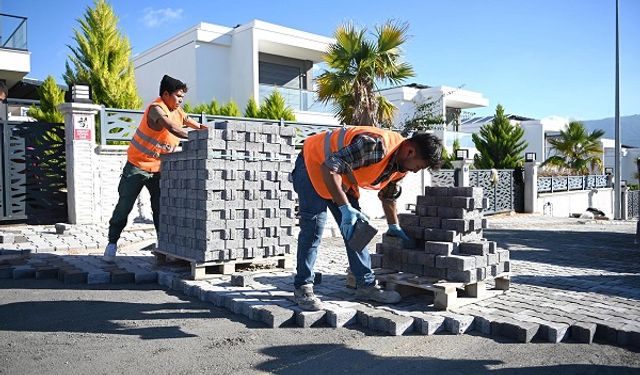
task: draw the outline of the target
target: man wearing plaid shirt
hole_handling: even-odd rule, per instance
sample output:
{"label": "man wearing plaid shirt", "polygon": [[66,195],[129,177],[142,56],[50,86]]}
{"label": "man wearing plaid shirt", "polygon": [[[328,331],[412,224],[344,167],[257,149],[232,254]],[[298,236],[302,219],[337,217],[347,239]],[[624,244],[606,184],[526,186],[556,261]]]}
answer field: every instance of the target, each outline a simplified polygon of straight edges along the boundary
{"label": "man wearing plaid shirt", "polygon": [[294,281],[296,303],[304,310],[322,310],[322,303],[313,292],[313,268],[322,236],[328,208],[338,223],[344,239],[350,268],[356,279],[356,297],[386,303],[397,303],[400,299],[398,292],[382,290],[377,284],[371,268],[371,260],[367,248],[360,251],[349,248],[348,241],[352,236],[355,223],[358,219],[368,221],[367,217],[359,211],[359,188],[379,190],[378,194],[389,225],[388,234],[402,238],[408,248],[412,241],[399,226],[396,209],[396,200],[401,193],[400,180],[409,172],[416,172],[428,168],[438,168],[441,163],[442,144],[438,138],[430,134],[418,134],[406,140],[394,131],[361,126],[316,134],[305,140],[303,150],[296,161],[296,165],[292,174],[294,189],[298,193],[300,206],[300,230],[297,253],[297,271]]}

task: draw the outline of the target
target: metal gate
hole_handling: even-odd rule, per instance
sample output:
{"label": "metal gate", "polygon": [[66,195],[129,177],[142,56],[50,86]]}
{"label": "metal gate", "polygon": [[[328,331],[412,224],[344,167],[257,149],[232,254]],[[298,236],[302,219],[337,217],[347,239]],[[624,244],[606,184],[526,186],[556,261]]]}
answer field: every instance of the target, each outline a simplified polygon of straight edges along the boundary
{"label": "metal gate", "polygon": [[[488,199],[488,207],[484,212],[488,214],[513,211],[520,212],[524,212],[524,178],[522,169],[508,170],[469,170],[470,186],[475,187],[482,187],[484,192],[484,197]],[[452,187],[456,185],[454,170],[441,170],[432,173],[432,186]]]}
{"label": "metal gate", "polygon": [[64,139],[64,125],[38,122],[16,122],[6,121],[1,123],[2,127],[0,143],[2,147],[0,167],[0,221],[25,221],[30,224],[48,224],[67,221],[66,172],[65,146]]}

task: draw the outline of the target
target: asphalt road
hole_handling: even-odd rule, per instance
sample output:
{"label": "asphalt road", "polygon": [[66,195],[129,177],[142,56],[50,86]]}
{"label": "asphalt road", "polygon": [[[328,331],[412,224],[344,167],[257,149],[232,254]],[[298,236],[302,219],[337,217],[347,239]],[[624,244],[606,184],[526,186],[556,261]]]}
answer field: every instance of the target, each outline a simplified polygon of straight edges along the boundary
{"label": "asphalt road", "polygon": [[56,281],[26,280],[0,280],[0,374],[197,374],[201,373],[218,374],[270,373],[283,374],[484,374],[640,374],[640,354],[623,348],[596,344],[518,344],[475,335],[448,335],[387,337],[359,329],[293,328],[268,329],[258,323],[205,303],[167,291],[154,284],[144,286],[134,285],[67,286]]}

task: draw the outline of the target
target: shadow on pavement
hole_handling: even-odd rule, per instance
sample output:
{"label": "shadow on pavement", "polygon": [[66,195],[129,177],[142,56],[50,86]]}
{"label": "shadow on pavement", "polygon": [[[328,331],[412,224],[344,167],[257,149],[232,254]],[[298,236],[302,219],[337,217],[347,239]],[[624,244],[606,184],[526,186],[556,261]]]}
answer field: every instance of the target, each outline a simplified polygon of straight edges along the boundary
{"label": "shadow on pavement", "polygon": [[485,237],[489,240],[497,242],[499,247],[510,250],[510,258],[514,260],[537,262],[560,266],[606,270],[612,272],[635,273],[640,274],[640,248],[634,244],[635,234],[610,232],[551,231],[547,230],[529,230],[493,229],[485,231]]}
{"label": "shadow on pavement", "polygon": [[[210,304],[169,291],[163,291],[179,299],[176,303],[145,303],[79,299],[73,300],[37,301],[6,303],[0,305],[0,331],[51,332],[69,332],[129,335],[138,336],[142,339],[159,339],[192,337],[196,335],[184,332],[179,326],[167,325],[166,320],[193,319],[211,319],[222,318],[240,322],[251,328],[264,328],[262,324],[229,313],[225,310],[214,307]],[[101,285],[75,285],[70,288],[58,281],[24,280],[1,280],[0,289],[50,289],[101,290],[132,290],[136,291],[155,290],[163,290],[157,285],[120,284],[116,286],[107,284]]]}
{"label": "shadow on pavement", "polygon": [[349,348],[341,344],[317,344],[315,345],[294,345],[270,347],[262,350],[262,353],[275,359],[257,365],[257,369],[276,374],[335,374],[339,373],[352,374],[457,374],[514,374],[521,375],[554,374],[638,374],[638,369],[616,366],[575,364],[501,369],[490,369],[486,366],[502,365],[502,361],[488,360],[453,360],[428,357],[383,357],[372,354],[368,351]]}

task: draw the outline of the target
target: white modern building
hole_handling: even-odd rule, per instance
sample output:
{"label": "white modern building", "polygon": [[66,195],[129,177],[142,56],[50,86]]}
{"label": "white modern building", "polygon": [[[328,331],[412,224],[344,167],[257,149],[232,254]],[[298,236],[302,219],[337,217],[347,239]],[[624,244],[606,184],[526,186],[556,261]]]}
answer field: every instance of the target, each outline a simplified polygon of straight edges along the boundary
{"label": "white modern building", "polygon": [[313,89],[314,72],[323,61],[323,55],[334,39],[257,20],[231,28],[207,23],[201,23],[133,57],[134,70],[139,94],[146,104],[157,96],[161,76],[167,74],[186,82],[190,88],[185,101],[192,104],[208,103],[215,99],[223,104],[232,99],[243,110],[251,96],[259,102],[277,88],[295,112],[297,121],[321,124],[338,124],[337,120],[322,104],[315,100]]}
{"label": "white modern building", "polygon": [[423,103],[430,102],[434,103],[433,109],[435,116],[441,116],[445,123],[441,127],[434,126],[434,133],[442,139],[444,145],[448,150],[452,149],[454,140],[458,140],[462,148],[469,149],[472,157],[475,149],[470,133],[461,132],[461,111],[488,106],[489,102],[481,93],[447,86],[438,86],[434,87],[418,84],[411,84],[403,86],[381,90],[380,94],[384,96],[398,108],[394,122],[397,127],[401,127],[404,122],[412,118],[418,106]]}

